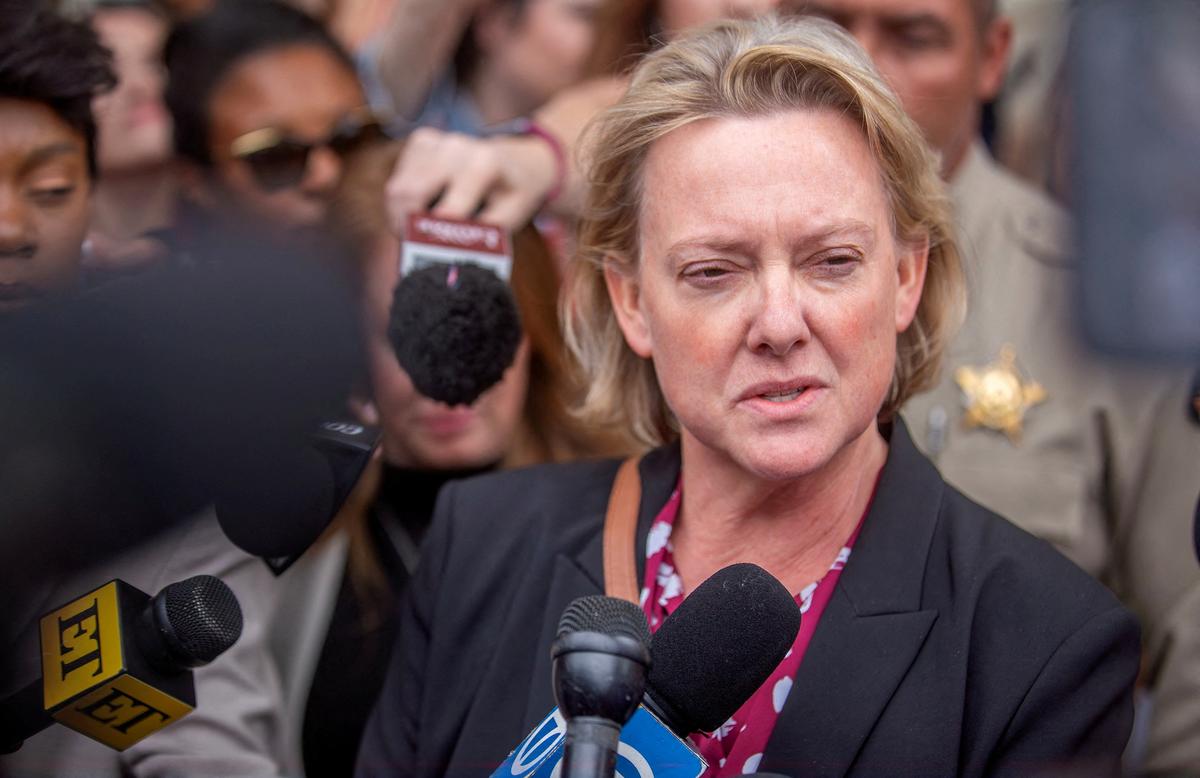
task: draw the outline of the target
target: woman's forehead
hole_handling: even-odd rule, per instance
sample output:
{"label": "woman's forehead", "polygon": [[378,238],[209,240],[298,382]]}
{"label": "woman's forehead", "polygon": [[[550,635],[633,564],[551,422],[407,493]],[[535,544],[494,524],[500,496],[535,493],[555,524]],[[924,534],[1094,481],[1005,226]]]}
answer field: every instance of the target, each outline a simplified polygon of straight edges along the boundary
{"label": "woman's forehead", "polygon": [[887,198],[877,162],[854,121],[829,110],[798,110],[757,117],[725,117],[702,120],[670,132],[652,144],[642,169],[641,212],[642,237],[655,239],[661,249],[668,245],[699,244],[736,240],[747,230],[762,234],[774,231],[815,236],[870,231],[888,220]]}

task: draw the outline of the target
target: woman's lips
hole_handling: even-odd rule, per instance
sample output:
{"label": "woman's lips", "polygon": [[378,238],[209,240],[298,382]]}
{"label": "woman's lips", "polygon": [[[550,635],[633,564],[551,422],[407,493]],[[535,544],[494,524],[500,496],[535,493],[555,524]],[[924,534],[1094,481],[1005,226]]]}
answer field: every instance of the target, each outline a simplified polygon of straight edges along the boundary
{"label": "woman's lips", "polygon": [[803,414],[824,394],[827,387],[816,379],[805,377],[792,380],[765,382],[753,385],[742,394],[739,400],[740,404],[758,413],[774,419],[791,419]]}
{"label": "woman's lips", "polygon": [[422,413],[418,418],[420,425],[432,435],[440,437],[451,437],[465,432],[475,421],[477,414],[473,408],[465,406],[458,406],[450,408],[442,407],[437,410]]}

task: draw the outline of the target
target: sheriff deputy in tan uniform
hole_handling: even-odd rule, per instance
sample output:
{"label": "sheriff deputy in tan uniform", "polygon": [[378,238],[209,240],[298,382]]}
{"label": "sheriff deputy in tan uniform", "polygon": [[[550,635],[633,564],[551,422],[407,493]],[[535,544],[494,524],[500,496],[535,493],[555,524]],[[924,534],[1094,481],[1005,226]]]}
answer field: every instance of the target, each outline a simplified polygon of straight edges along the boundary
{"label": "sheriff deputy in tan uniform", "polygon": [[1200,427],[1189,419],[1189,379],[1113,362],[1085,350],[1073,325],[1074,263],[1068,246],[1068,218],[1048,197],[999,168],[977,138],[980,107],[1000,90],[1012,29],[988,0],[816,0],[805,7],[840,22],[861,42],[943,158],[943,173],[949,181],[970,292],[966,323],[948,353],[939,387],[911,401],[903,413],[916,441],[934,460],[947,480],[971,497],[1054,544],[1079,565],[1112,587],[1141,618],[1144,632],[1143,693],[1128,758],[1130,767],[1200,774],[1200,571],[1192,541],[1192,524],[1200,478]]}

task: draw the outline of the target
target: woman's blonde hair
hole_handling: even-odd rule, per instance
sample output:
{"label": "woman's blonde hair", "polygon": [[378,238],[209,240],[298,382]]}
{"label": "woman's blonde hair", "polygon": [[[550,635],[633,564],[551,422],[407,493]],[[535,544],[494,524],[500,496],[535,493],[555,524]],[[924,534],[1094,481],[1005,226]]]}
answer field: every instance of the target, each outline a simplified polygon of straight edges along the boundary
{"label": "woman's blonde hair", "polygon": [[578,256],[563,299],[564,336],[587,381],[588,390],[577,412],[589,423],[627,428],[646,445],[658,445],[674,437],[677,425],[658,385],[652,362],[637,356],[625,343],[603,279],[606,266],[631,275],[637,270],[642,166],[651,145],[669,132],[704,118],[764,116],[799,109],[828,109],[849,117],[860,127],[882,174],[896,238],[907,246],[928,245],[929,258],[923,294],[913,324],[898,336],[895,374],[879,415],[881,422],[891,419],[907,398],[935,383],[943,349],[960,321],[964,307],[965,285],[937,159],[860,47],[838,26],[819,18],[765,19],[723,22],[681,38],[646,57],[633,74],[627,94],[593,124],[588,141],[590,185],[580,229]]}

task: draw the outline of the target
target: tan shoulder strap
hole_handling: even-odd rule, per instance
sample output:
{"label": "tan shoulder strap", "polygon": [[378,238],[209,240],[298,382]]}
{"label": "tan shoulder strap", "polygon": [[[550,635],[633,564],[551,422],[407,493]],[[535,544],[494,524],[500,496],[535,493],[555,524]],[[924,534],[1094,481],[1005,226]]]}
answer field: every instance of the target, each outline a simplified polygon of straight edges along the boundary
{"label": "tan shoulder strap", "polygon": [[641,491],[637,457],[630,457],[621,464],[613,484],[608,503],[603,535],[603,556],[605,591],[607,595],[636,603],[640,600],[636,568],[636,531],[640,502]]}

